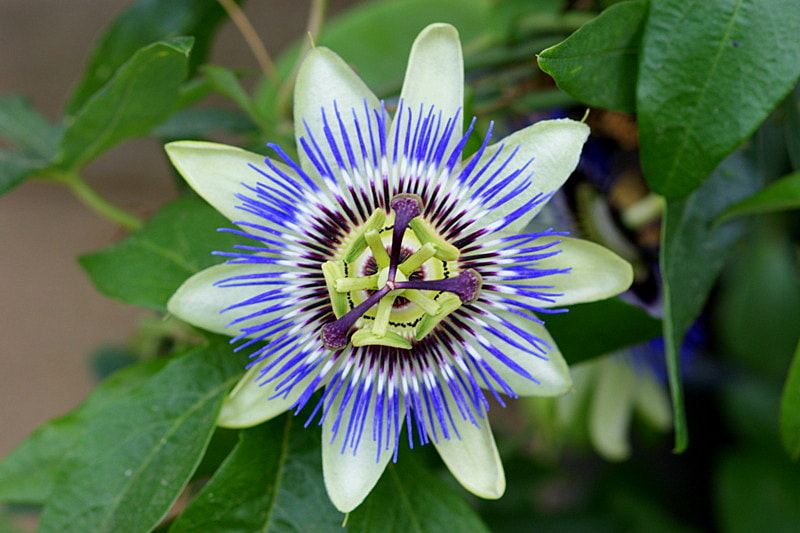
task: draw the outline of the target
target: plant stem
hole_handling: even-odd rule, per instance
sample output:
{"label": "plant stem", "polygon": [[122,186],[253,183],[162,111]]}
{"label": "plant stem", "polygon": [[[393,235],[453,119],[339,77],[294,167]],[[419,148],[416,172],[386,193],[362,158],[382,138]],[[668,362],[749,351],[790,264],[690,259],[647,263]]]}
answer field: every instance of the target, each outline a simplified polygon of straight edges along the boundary
{"label": "plant stem", "polygon": [[308,39],[304,40],[303,46],[296,59],[295,64],[291,73],[283,82],[279,89],[276,103],[276,107],[279,116],[283,116],[290,108],[290,100],[295,81],[301,62],[310,48],[315,45],[320,30],[324,21],[327,4],[327,0],[311,0],[311,4],[306,29]]}
{"label": "plant stem", "polygon": [[259,64],[264,75],[276,86],[280,83],[279,76],[262,40],[259,38],[258,34],[241,9],[234,0],[218,0],[218,3],[224,8],[228,15],[239,30]]}
{"label": "plant stem", "polygon": [[128,230],[132,231],[141,228],[143,224],[142,220],[111,203],[90,186],[77,174],[66,174],[57,176],[55,181],[65,184],[82,202],[86,206],[95,213],[112,222]]}

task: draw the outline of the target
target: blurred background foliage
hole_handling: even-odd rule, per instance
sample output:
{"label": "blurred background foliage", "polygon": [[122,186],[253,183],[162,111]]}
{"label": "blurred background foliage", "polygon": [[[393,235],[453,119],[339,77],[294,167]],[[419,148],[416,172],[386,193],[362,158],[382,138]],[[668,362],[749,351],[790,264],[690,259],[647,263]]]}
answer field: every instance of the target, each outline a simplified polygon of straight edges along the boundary
{"label": "blurred background foliage", "polygon": [[[0,194],[29,179],[64,185],[90,209],[130,232],[116,244],[80,257],[80,264],[101,294],[154,311],[125,346],[101,347],[89,358],[100,384],[78,409],[41,426],[0,464],[0,531],[16,531],[18,516],[41,510],[41,531],[337,531],[345,518],[333,509],[322,487],[317,434],[285,416],[241,433],[213,428],[220,400],[243,366],[224,341],[164,317],[166,301],[185,278],[220,259],[209,252],[231,248],[231,235],[214,231],[228,222],[188,191],[146,221],[117,207],[85,182],[84,167],[113,146],[136,137],[221,140],[264,153],[266,141],[293,148],[291,92],[298,59],[312,43],[336,50],[391,109],[396,103],[410,46],[419,29],[434,21],[456,25],[464,46],[467,86],[466,115],[477,116],[478,140],[493,121],[496,138],[543,118],[585,116],[593,132],[575,175],[536,224],[567,230],[610,247],[635,265],[636,284],[623,298],[573,307],[568,314],[547,316],[547,324],[574,370],[575,391],[562,398],[518,401],[492,415],[509,482],[503,500],[478,501],[456,486],[430,449],[404,450],[365,502],[346,519],[347,531],[796,531],[800,519],[800,385],[800,279],[798,269],[800,177],[800,12],[791,0],[635,1],[407,0],[362,2],[330,18],[324,0],[310,0],[307,33],[275,58],[266,52],[236,3],[230,0],[138,0],[116,18],[99,40],[59,119],[51,123],[21,94],[0,94]],[[218,28],[232,20],[252,47],[254,69],[207,63]]]}

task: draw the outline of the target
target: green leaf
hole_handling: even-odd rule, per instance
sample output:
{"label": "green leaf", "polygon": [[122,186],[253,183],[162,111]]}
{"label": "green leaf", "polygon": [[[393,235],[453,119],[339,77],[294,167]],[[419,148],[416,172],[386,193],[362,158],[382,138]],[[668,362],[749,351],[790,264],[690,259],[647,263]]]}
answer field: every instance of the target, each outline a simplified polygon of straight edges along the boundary
{"label": "green leaf", "polygon": [[173,524],[169,533],[204,531],[227,532],[241,531],[282,532],[307,531],[336,533],[342,531],[341,526],[344,516],[333,507],[325,491],[321,472],[320,433],[316,425],[306,429],[289,414],[240,433],[240,441],[216,473]]}
{"label": "green leaf", "polygon": [[183,356],[173,359],[147,383],[116,401],[92,419],[65,459],[41,518],[40,531],[59,533],[97,531],[132,532],[147,531],[155,527],[171,507],[200,461],[214,429],[218,411],[225,393],[241,374],[242,362],[231,354],[229,345],[220,343],[191,350]]}
{"label": "green leaf", "polygon": [[139,0],[128,8],[112,23],[98,42],[86,68],[85,73],[75,89],[67,107],[67,114],[74,114],[99,90],[107,83],[118,69],[139,49],[151,43],[189,34],[195,38],[190,65],[192,70],[204,61],[207,55],[214,35],[220,23],[226,18],[226,14],[218,2],[205,0]]}
{"label": "green leaf", "polygon": [[[329,47],[355,68],[361,78],[378,97],[387,97],[400,92],[410,48],[418,33],[429,24],[439,22],[452,24],[458,29],[462,43],[466,47],[485,32],[491,3],[485,0],[396,0],[392,1],[369,2],[358,5],[327,22],[317,40],[317,44]],[[256,103],[264,116],[268,116],[267,107],[273,103],[274,91],[270,83],[264,83],[259,87],[255,96]],[[290,71],[297,57],[299,46],[295,44],[278,58],[277,68],[284,75]]]}
{"label": "green leaf", "polygon": [[751,193],[757,186],[754,173],[743,157],[738,152],[726,160],[700,188],[687,198],[668,202],[665,211],[662,229],[660,263],[664,286],[663,325],[668,372],[672,396],[676,434],[676,451],[683,451],[689,442],[683,406],[683,398],[680,372],[679,353],[685,334],[699,314],[716,279],[733,245],[741,237],[743,225],[732,222],[716,227],[712,226],[713,220],[728,206]]}
{"label": "green leaf", "polygon": [[455,533],[468,532],[473,533],[488,532],[487,527],[461,496],[425,467],[419,464],[419,460],[412,453],[402,457],[398,464],[389,464],[381,479],[363,503],[348,515],[347,533],[370,533],[379,531],[383,533]]}
{"label": "green leaf", "polygon": [[682,0],[663,0],[651,3],[640,56],[637,102],[642,165],[646,179],[653,190],[671,199],[684,197],[702,183],[720,162],[748,137],[791,89],[800,74],[800,13],[793,0],[712,0],[701,2],[686,2]]}
{"label": "green leaf", "polygon": [[774,182],[755,194],[730,206],[716,219],[717,224],[742,215],[760,214],[783,210],[800,208],[800,171],[797,171]]}
{"label": "green leaf", "polygon": [[98,290],[105,295],[125,302],[166,312],[166,301],[188,277],[211,265],[221,262],[221,258],[210,254],[215,250],[230,250],[237,239],[229,233],[216,231],[222,227],[230,227],[229,221],[205,203],[194,197],[181,199],[169,204],[147,222],[143,228],[122,241],[107,248],[81,256],[78,260]]}
{"label": "green leaf", "polygon": [[644,20],[647,10],[647,3],[643,0],[618,3],[607,9],[595,19],[586,24],[564,41],[543,51],[538,57],[538,63],[541,69],[553,77],[560,88],[578,100],[588,105],[626,112],[634,112],[636,108],[636,85],[640,44]]}
{"label": "green leaf", "polygon": [[797,461],[800,456],[800,342],[797,347],[782,394],[780,414],[780,426],[782,441],[787,452],[793,460]]}
{"label": "green leaf", "polygon": [[253,131],[255,127],[254,123],[243,113],[237,110],[218,108],[203,108],[189,109],[175,113],[151,131],[152,135],[164,139],[202,139],[215,132],[229,132],[237,134],[243,134]]}
{"label": "green leaf", "polygon": [[0,463],[0,501],[25,504],[42,504],[51,492],[54,480],[59,471],[62,460],[83,432],[91,419],[99,414],[116,400],[144,383],[165,365],[166,359],[156,359],[125,368],[100,383],[86,400],[77,408],[70,413],[46,423],[38,428]]}
{"label": "green leaf", "polygon": [[641,343],[657,337],[661,334],[661,321],[653,317],[641,309],[616,298],[598,302],[569,306],[569,312],[543,316],[547,330],[551,333],[565,358],[571,364],[612,352],[624,347]]}
{"label": "green leaf", "polygon": [[10,190],[24,180],[24,179],[37,171],[46,167],[50,164],[34,154],[20,150],[16,151],[0,149],[0,195]]}
{"label": "green leaf", "polygon": [[249,115],[251,119],[265,127],[264,118],[260,116],[250,97],[240,83],[237,74],[231,70],[220,66],[212,65],[203,65],[202,71],[209,81],[213,89],[235,102],[239,107]]}
{"label": "green leaf", "polygon": [[181,83],[187,75],[189,51],[192,45],[192,38],[178,38],[168,41],[155,43],[138,50],[126,63],[121,66],[110,80],[88,100],[67,122],[61,142],[61,149],[58,165],[65,170],[78,169],[105,150],[126,138],[146,133],[170,114],[178,98]]}
{"label": "green leaf", "polygon": [[59,128],[50,124],[38,111],[33,108],[26,97],[18,95],[1,95],[0,100],[0,136],[19,147],[34,154],[43,160],[50,161],[55,155],[57,147],[57,140],[59,133]]}
{"label": "green leaf", "polygon": [[792,163],[794,169],[800,169],[800,85],[799,83],[789,95],[785,103],[786,114],[785,123],[785,134],[789,157]]}

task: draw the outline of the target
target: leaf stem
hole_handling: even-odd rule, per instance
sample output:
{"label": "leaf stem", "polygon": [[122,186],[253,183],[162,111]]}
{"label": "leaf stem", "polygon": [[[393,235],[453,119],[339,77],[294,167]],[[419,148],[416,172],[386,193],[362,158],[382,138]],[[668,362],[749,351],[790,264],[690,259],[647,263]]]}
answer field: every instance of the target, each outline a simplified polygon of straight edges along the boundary
{"label": "leaf stem", "polygon": [[244,38],[260,66],[261,70],[274,86],[278,86],[280,82],[279,76],[263,42],[245,14],[234,0],[216,0],[221,5]]}
{"label": "leaf stem", "polygon": [[128,230],[132,231],[141,228],[143,224],[142,220],[110,202],[85,182],[82,177],[75,173],[58,175],[54,181],[65,184],[81,201],[84,205],[97,214],[110,221]]}
{"label": "leaf stem", "polygon": [[276,103],[276,107],[279,116],[282,116],[290,110],[290,100],[294,83],[302,61],[309,49],[316,45],[316,41],[322,26],[327,8],[327,0],[311,0],[311,4],[306,29],[308,39],[303,41],[303,46],[298,55],[291,73],[283,82],[279,89]]}

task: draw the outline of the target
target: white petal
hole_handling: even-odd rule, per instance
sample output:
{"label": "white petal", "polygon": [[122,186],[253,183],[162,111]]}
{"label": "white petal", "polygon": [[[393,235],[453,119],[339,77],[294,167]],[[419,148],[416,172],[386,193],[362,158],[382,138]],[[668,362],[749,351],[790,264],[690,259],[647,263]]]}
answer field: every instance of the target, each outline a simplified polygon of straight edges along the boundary
{"label": "white petal", "polygon": [[[553,307],[600,300],[614,296],[628,289],[633,281],[633,270],[629,263],[604,247],[586,240],[563,237],[548,237],[534,241],[538,245],[554,239],[562,241],[557,246],[561,253],[540,261],[539,266],[544,269],[570,269],[569,273],[557,274],[541,278],[541,285],[554,285],[554,289],[546,291],[563,294],[554,298],[555,303],[537,301],[536,305],[542,307]],[[524,281],[530,284],[530,279]]]}
{"label": "white petal", "polygon": [[[503,151],[484,173],[483,178],[491,176],[518,146],[518,151],[506,168],[503,175],[508,175],[532,161],[524,172],[523,176],[533,173],[531,185],[501,206],[487,212],[480,219],[480,225],[487,225],[504,217],[530,201],[539,193],[549,194],[558,190],[577,166],[582,147],[589,134],[589,128],[586,124],[568,119],[558,119],[538,122],[512,134],[486,149],[476,168],[482,168],[502,145]],[[521,230],[545,204],[540,204],[505,227],[503,231],[514,232]],[[471,189],[479,187],[484,181],[480,179]]]}
{"label": "white petal", "polygon": [[[555,342],[543,325],[527,319],[516,314],[500,310],[493,310],[498,317],[544,341],[550,347],[542,358],[527,352],[484,330],[483,335],[490,344],[518,365],[536,381],[520,374],[501,361],[488,349],[475,339],[469,339],[470,343],[508,385],[520,396],[556,396],[564,393],[571,387],[571,380],[568,366]],[[486,319],[487,324],[497,329],[504,335],[527,348],[531,347],[517,332],[492,320]]]}
{"label": "white petal", "polygon": [[271,398],[275,393],[275,388],[282,380],[276,379],[263,385],[258,385],[262,381],[261,370],[268,362],[264,361],[255,365],[248,370],[224,401],[218,418],[217,425],[229,428],[244,428],[253,426],[276,417],[291,407],[294,402],[299,398],[316,376],[313,372],[294,386],[286,397],[280,396]]}
{"label": "white petal", "polygon": [[597,383],[590,407],[589,420],[589,434],[593,445],[602,456],[609,460],[619,461],[627,458],[630,453],[628,438],[628,431],[630,423],[635,382],[634,372],[630,365],[612,356],[607,356],[602,362],[597,375]]}
{"label": "white petal", "polygon": [[461,439],[452,434],[450,439],[440,437],[434,445],[450,471],[460,484],[474,494],[483,498],[492,499],[500,498],[504,494],[506,484],[503,468],[492,433],[488,418],[477,419],[480,427],[475,426],[455,413],[454,418]]}
{"label": "white petal", "polygon": [[[238,333],[238,326],[226,327],[233,320],[254,312],[254,306],[243,306],[222,312],[227,307],[240,303],[273,289],[275,285],[248,285],[236,287],[217,287],[215,283],[237,276],[275,272],[285,273],[293,271],[290,267],[267,264],[223,264],[210,267],[188,278],[170,299],[167,305],[169,312],[181,319],[196,326],[213,332],[232,336]],[[286,309],[258,317],[264,322],[287,313]]]}
{"label": "white petal", "polygon": [[[251,214],[236,207],[242,203],[235,195],[248,192],[242,184],[253,184],[266,179],[248,165],[252,164],[265,170],[264,156],[223,144],[195,141],[179,141],[166,144],[165,149],[172,162],[190,186],[206,201],[231,221],[251,222],[272,227],[280,231],[285,229],[270,223],[265,219]],[[285,165],[274,162],[287,175],[295,177],[295,172]]]}
{"label": "white petal", "polygon": [[[340,390],[323,423],[322,438],[322,454],[324,479],[327,492],[335,507],[342,512],[346,513],[356,508],[366,497],[378,481],[393,455],[393,441],[386,450],[383,442],[379,460],[377,459],[378,443],[372,438],[375,407],[374,397],[370,403],[370,407],[364,423],[363,432],[355,454],[350,446],[342,449],[349,418],[343,415],[335,441],[331,442],[333,426],[342,407],[341,402],[342,394]],[[401,403],[399,410],[399,418],[402,422],[405,415],[405,409]],[[348,404],[346,413],[351,412]],[[349,401],[352,405],[353,398]]]}
{"label": "white petal", "polygon": [[[435,112],[441,111],[444,120],[454,116],[461,109],[448,146],[447,155],[458,142],[463,131],[464,72],[462,52],[457,30],[449,24],[438,23],[429,25],[417,36],[410,53],[401,95],[404,106],[412,111],[416,117],[422,104],[424,117],[431,106],[435,106]],[[395,117],[394,126],[400,122],[400,117]],[[394,139],[394,127],[388,138]]]}
{"label": "white petal", "polygon": [[343,157],[342,138],[334,107],[335,101],[352,144],[357,142],[353,116],[351,110],[355,109],[365,136],[364,102],[370,110],[381,108],[378,99],[344,60],[329,49],[322,47],[317,47],[310,50],[300,67],[295,85],[294,98],[294,112],[295,134],[299,159],[302,169],[319,183],[319,174],[300,144],[300,137],[308,137],[303,121],[307,123],[310,131],[329,164],[336,170],[335,159],[326,139],[323,126],[322,109],[324,109],[333,135],[337,141]]}

